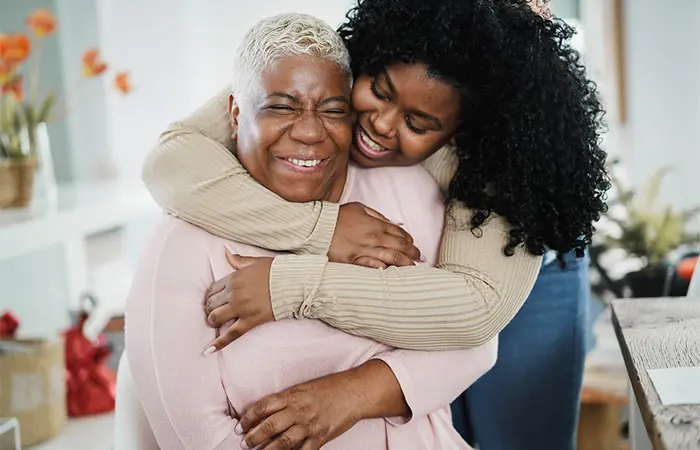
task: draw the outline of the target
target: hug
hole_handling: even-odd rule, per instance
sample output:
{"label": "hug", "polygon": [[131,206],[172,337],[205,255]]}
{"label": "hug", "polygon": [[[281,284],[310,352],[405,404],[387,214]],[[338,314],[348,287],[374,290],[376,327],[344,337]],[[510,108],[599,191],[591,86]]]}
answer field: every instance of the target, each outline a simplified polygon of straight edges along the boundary
{"label": "hug", "polygon": [[[337,32],[319,19],[297,13],[265,18],[248,31],[236,53],[231,85],[185,120],[171,125],[147,159],[142,176],[153,196],[166,211],[146,246],[127,303],[126,355],[136,394],[160,449],[470,449],[474,438],[481,449],[572,449],[583,360],[583,272],[594,223],[605,209],[604,195],[609,186],[600,139],[603,112],[595,87],[567,42],[573,31],[561,22],[535,12],[527,1],[486,0],[427,2],[412,0],[364,0],[351,10]],[[557,365],[562,372],[538,380],[545,392],[528,392],[527,381]],[[523,416],[529,398],[542,407]],[[563,277],[565,286],[537,288]]]}

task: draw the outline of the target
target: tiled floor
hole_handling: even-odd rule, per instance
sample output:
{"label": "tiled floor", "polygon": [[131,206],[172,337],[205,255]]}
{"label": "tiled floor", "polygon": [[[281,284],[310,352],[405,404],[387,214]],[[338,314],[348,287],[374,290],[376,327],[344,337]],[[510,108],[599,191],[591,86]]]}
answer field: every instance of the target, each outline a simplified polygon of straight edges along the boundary
{"label": "tiled floor", "polygon": [[41,444],[27,448],[29,450],[110,450],[113,444],[114,422],[114,417],[112,413],[93,417],[80,419],[70,419],[64,431],[58,436]]}

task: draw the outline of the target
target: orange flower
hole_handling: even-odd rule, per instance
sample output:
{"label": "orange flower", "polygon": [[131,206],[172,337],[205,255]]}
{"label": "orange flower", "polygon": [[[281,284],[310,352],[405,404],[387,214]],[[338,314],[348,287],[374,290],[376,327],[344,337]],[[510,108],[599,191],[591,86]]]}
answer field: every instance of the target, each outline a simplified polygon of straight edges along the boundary
{"label": "orange flower", "polygon": [[20,103],[23,99],[23,80],[21,76],[17,75],[10,80],[6,83],[4,83],[0,89],[0,93],[4,94],[8,93],[12,94]]}
{"label": "orange flower", "polygon": [[125,95],[130,93],[134,89],[130,82],[129,77],[129,72],[119,72],[115,77],[114,83],[116,88],[120,92]]}
{"label": "orange flower", "polygon": [[88,78],[98,76],[107,70],[107,66],[104,62],[100,60],[99,50],[95,49],[91,49],[86,51],[83,55],[82,61],[83,67],[83,75]]}
{"label": "orange flower", "polygon": [[31,47],[28,37],[22,34],[9,34],[7,35],[0,35],[0,60],[12,65],[20,63],[28,57]]}
{"label": "orange flower", "polygon": [[50,34],[55,30],[57,23],[51,12],[45,9],[39,9],[30,15],[26,20],[27,25],[34,33],[38,38],[42,38]]}

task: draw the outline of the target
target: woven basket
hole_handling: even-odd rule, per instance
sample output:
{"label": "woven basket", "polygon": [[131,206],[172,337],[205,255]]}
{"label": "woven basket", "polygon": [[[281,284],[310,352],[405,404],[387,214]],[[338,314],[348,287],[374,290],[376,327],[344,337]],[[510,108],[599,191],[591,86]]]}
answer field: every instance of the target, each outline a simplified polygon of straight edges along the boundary
{"label": "woven basket", "polygon": [[26,206],[31,202],[34,183],[34,177],[37,165],[36,159],[32,158],[25,158],[20,160],[0,161],[0,209]]}

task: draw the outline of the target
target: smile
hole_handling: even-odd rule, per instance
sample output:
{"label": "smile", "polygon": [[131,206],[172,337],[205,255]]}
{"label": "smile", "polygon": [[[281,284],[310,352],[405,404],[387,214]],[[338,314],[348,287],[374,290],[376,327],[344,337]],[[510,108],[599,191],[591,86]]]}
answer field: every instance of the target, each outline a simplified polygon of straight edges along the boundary
{"label": "smile", "polygon": [[356,133],[356,141],[358,149],[367,157],[373,159],[387,156],[394,152],[392,150],[388,149],[370,138],[368,134],[363,130],[361,126],[358,126]]}
{"label": "smile", "polygon": [[330,158],[320,159],[309,159],[287,158],[277,158],[282,162],[290,169],[299,172],[304,172],[306,173],[318,171],[324,168],[327,164]]}
{"label": "smile", "polygon": [[287,161],[295,165],[302,167],[314,167],[321,163],[323,160],[318,159],[312,160],[303,160],[290,158],[286,158]]}

